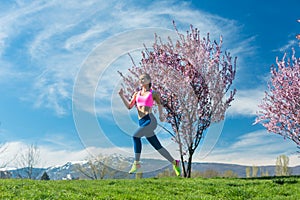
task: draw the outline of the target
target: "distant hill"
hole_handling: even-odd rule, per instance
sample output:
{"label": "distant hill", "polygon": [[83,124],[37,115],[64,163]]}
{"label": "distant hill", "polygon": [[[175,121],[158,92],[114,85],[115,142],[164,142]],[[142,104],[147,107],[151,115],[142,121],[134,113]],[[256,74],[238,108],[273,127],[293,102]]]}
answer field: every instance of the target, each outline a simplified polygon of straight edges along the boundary
{"label": "distant hill", "polygon": [[[45,168],[35,168],[33,171],[33,177],[36,177],[36,179],[40,179],[44,172],[46,172],[51,180],[76,179],[90,179],[82,173],[79,169],[88,171],[92,167],[86,162],[69,162],[64,165],[60,166]],[[231,164],[217,163],[192,163],[192,172],[204,172],[208,170],[212,170],[222,174],[226,171],[230,170],[237,175],[242,178],[246,177],[246,166],[242,165]],[[149,159],[144,159],[142,164],[144,172],[142,176],[146,178],[151,177],[155,177],[166,170],[172,171],[172,166],[168,162],[163,160]],[[117,155],[109,166],[106,170],[111,171],[121,162],[125,163],[125,167],[121,170],[116,171],[113,173],[108,173],[103,176],[103,178],[135,178],[135,176],[127,173],[131,166],[132,158],[117,157]],[[2,170],[0,178],[22,178],[26,177],[27,173],[26,168],[22,169],[17,169],[4,171]],[[258,171],[257,176],[259,177],[262,172],[268,172],[269,176],[275,176],[275,166],[258,166]],[[293,175],[300,175],[300,165],[295,167],[289,167]]]}
{"label": "distant hill", "polygon": [[[211,170],[211,169],[223,174],[225,171],[230,170],[237,174],[239,178],[240,177],[246,177],[246,167],[248,167],[252,168],[252,166],[247,166],[234,164],[214,163],[194,163],[193,166],[193,170],[195,170],[203,172],[207,170]],[[268,172],[269,176],[274,176],[275,174],[275,172],[276,166],[255,166],[258,167],[258,171],[257,176],[260,176],[261,173],[265,173]],[[300,166],[295,166],[297,167],[290,167],[290,168],[292,175],[300,175]]]}

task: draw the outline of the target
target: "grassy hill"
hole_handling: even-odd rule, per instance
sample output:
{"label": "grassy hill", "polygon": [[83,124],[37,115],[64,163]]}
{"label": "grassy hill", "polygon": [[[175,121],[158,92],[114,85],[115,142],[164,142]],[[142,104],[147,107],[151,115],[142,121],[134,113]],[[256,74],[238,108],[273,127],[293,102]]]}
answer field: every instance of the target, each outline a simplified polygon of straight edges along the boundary
{"label": "grassy hill", "polygon": [[219,178],[205,179],[201,178],[187,179],[175,177],[169,178],[151,178],[131,180],[129,179],[84,180],[60,181],[44,181],[17,179],[0,179],[0,199],[81,199],[171,199],[226,199],[292,199],[299,200],[300,192],[300,177],[279,177],[267,178],[245,179],[232,178],[230,179]]}

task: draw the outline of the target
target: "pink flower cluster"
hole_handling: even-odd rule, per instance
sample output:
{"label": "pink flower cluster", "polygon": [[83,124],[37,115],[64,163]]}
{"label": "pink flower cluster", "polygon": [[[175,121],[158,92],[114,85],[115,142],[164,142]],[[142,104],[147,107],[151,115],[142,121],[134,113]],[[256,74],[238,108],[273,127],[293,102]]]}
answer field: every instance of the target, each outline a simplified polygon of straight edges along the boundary
{"label": "pink flower cluster", "polygon": [[291,60],[287,60],[285,55],[281,61],[276,60],[277,64],[277,69],[272,67],[271,72],[271,79],[268,85],[269,91],[265,92],[265,96],[262,102],[259,106],[262,109],[258,112],[258,116],[255,123],[262,123],[270,133],[271,132],[282,135],[285,138],[292,139],[299,147],[300,143],[300,59],[295,57],[295,53],[293,50],[293,56]]}

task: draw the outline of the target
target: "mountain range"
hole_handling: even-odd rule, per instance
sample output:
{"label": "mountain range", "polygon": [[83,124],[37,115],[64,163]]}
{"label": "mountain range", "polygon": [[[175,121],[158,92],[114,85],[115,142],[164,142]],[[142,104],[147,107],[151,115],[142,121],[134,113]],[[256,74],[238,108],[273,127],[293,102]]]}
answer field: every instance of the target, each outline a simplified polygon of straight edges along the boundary
{"label": "mountain range", "polygon": [[[50,180],[56,180],[88,179],[125,178],[135,178],[135,175],[127,174],[131,166],[130,166],[133,161],[132,158],[125,158],[121,156],[113,156],[107,160],[106,158],[94,160],[75,162],[68,162],[64,165],[45,168],[33,168],[31,171],[27,168],[4,170],[0,170],[0,178],[28,178],[29,176],[34,179],[40,179],[46,173]],[[275,176],[276,166],[247,166],[234,164],[216,163],[192,163],[192,172],[208,176],[214,176],[218,175],[220,176],[229,171],[237,177],[246,178],[246,168],[250,169],[252,175],[253,168],[256,168],[256,176]],[[142,174],[143,178],[156,177],[162,174],[172,174],[172,166],[167,161],[155,159],[144,159],[142,162],[143,173]],[[300,166],[289,167],[291,175],[300,175]]]}

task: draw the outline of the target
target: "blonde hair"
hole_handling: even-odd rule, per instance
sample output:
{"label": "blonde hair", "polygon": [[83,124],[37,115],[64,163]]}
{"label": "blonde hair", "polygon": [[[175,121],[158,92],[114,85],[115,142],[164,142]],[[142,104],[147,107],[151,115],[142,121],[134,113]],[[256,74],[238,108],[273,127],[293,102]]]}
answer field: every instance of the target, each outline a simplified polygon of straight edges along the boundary
{"label": "blonde hair", "polygon": [[145,73],[141,74],[139,78],[144,77],[151,81],[151,78],[149,74],[148,73]]}

